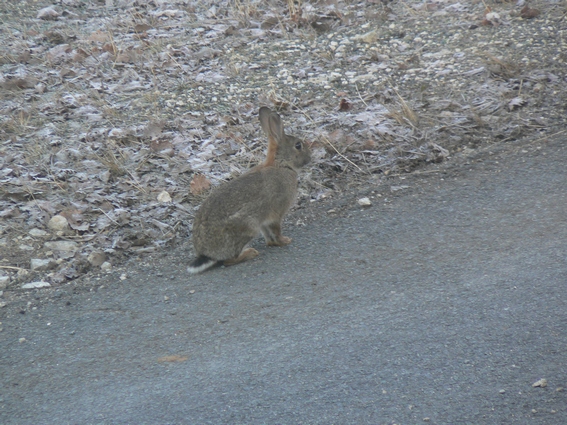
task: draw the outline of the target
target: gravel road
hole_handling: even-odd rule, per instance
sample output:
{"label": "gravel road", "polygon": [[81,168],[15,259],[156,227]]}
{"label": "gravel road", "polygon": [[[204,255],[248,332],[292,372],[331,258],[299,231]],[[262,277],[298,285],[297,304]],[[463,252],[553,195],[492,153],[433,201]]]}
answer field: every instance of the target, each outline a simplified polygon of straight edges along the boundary
{"label": "gravel road", "polygon": [[504,144],[495,152],[485,152],[408,177],[389,194],[375,195],[372,206],[364,209],[348,202],[302,227],[286,226],[293,243],[285,248],[261,248],[258,260],[192,277],[185,272],[186,252],[170,252],[162,258],[131,264],[124,280],[117,275],[49,290],[52,295],[31,296],[2,308],[0,422],[4,424],[489,424],[564,424],[567,416],[567,335],[567,215],[565,137],[561,136],[520,145]]}

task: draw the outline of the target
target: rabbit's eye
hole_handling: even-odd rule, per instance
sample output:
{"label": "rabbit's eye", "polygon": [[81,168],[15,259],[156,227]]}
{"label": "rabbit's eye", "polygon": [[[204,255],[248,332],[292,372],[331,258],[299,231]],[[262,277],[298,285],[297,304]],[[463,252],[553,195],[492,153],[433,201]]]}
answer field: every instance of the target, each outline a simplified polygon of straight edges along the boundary
{"label": "rabbit's eye", "polygon": [[297,150],[301,150],[302,146],[301,142],[296,142],[295,147]]}

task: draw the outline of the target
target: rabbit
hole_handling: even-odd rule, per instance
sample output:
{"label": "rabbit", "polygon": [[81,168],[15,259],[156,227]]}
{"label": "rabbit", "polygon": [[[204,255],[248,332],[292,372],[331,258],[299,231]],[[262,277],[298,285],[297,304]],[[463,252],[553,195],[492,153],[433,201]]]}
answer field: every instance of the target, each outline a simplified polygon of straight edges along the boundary
{"label": "rabbit", "polygon": [[259,118],[262,129],[268,135],[268,149],[265,161],[239,177],[215,189],[203,203],[195,215],[192,240],[197,256],[188,267],[188,273],[199,273],[217,265],[229,266],[252,259],[259,255],[258,251],[250,247],[246,248],[247,244],[261,233],[268,246],[283,246],[291,243],[291,238],[281,235],[281,224],[283,217],[295,201],[297,194],[298,170],[310,162],[311,156],[309,147],[300,139],[285,134],[280,116],[265,106],[259,109]]}

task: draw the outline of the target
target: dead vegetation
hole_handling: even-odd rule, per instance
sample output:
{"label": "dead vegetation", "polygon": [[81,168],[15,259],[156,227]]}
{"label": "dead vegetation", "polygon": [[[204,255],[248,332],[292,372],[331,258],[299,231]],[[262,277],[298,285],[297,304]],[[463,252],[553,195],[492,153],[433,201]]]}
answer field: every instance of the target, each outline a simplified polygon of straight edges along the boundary
{"label": "dead vegetation", "polygon": [[288,132],[313,141],[313,162],[302,178],[300,206],[339,194],[354,185],[377,185],[390,174],[406,173],[480,145],[533,136],[534,132],[552,131],[565,125],[566,1],[520,2],[460,2],[448,0],[389,2],[302,1],[270,2],[249,0],[215,1],[60,0],[52,4],[44,1],[3,2],[0,6],[2,24],[0,55],[0,219],[0,285],[12,288],[37,279],[58,286],[93,268],[108,270],[125,255],[142,255],[189,239],[193,213],[211,186],[238,175],[261,160],[266,146],[257,121],[257,111],[263,104],[280,110],[289,126]]}

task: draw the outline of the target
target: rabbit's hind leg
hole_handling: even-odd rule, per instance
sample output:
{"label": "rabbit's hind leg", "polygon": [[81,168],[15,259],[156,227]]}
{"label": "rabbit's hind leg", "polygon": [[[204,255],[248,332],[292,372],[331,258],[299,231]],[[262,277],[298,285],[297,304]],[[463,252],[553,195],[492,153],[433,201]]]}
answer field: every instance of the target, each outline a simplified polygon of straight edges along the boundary
{"label": "rabbit's hind leg", "polygon": [[268,246],[283,246],[287,245],[291,243],[292,239],[281,234],[281,224],[278,222],[271,222],[273,223],[264,224],[261,229],[263,235],[265,239]]}
{"label": "rabbit's hind leg", "polygon": [[224,266],[229,266],[237,264],[246,261],[250,260],[258,256],[259,254],[257,250],[253,248],[245,248],[236,258],[227,260],[226,259],[223,263]]}

